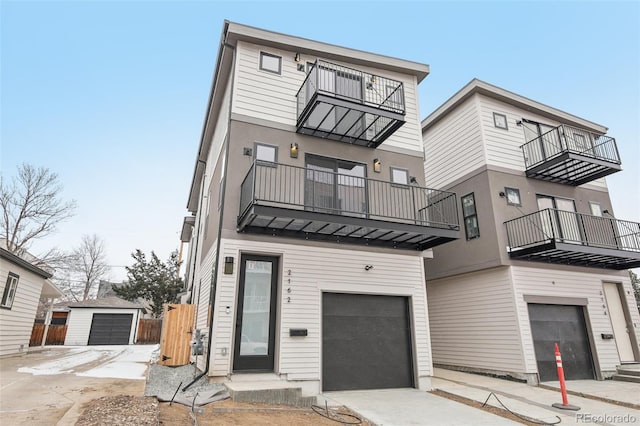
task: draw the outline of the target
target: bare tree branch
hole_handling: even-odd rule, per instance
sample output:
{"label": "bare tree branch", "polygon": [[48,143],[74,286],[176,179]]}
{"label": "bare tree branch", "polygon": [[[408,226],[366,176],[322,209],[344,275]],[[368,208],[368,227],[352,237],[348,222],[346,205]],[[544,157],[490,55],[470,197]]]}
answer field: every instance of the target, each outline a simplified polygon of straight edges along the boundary
{"label": "bare tree branch", "polygon": [[87,300],[92,290],[107,273],[109,268],[106,262],[106,256],[104,243],[96,234],[90,235],[83,235],[80,246],[75,249],[73,254],[76,261],[75,270],[83,281],[83,285],[82,300]]}
{"label": "bare tree branch", "polygon": [[2,220],[0,224],[0,239],[4,240],[6,250],[18,254],[27,249],[32,241],[50,234],[55,231],[58,224],[72,216],[76,208],[75,201],[63,201],[60,197],[62,187],[57,174],[44,167],[37,168],[25,163],[18,167],[18,174],[9,183],[4,176],[0,176],[0,205],[2,209]]}

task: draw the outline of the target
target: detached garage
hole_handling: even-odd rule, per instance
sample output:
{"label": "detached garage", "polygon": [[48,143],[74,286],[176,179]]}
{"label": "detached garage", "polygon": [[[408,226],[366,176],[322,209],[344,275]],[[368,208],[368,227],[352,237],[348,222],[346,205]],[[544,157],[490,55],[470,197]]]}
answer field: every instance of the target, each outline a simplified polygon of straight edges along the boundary
{"label": "detached garage", "polygon": [[67,321],[68,327],[64,345],[123,345],[135,343],[137,326],[143,306],[112,296],[104,298],[68,304],[69,314]]}

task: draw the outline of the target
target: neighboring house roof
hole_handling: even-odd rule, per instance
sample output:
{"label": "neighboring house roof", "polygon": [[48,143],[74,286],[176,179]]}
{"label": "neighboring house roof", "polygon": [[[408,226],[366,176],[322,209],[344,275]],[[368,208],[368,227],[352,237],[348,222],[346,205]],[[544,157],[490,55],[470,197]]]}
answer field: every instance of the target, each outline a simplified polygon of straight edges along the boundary
{"label": "neighboring house roof", "polygon": [[109,296],[104,298],[88,300],[84,301],[67,303],[66,306],[70,308],[108,308],[115,309],[113,308],[122,309],[143,309],[144,307],[142,304],[131,302],[120,298],[115,296]]}
{"label": "neighboring house roof", "polygon": [[53,274],[48,272],[41,268],[36,266],[24,259],[12,253],[5,249],[0,247],[0,257],[33,273],[45,279],[51,278]]}
{"label": "neighboring house roof", "polygon": [[196,212],[201,188],[199,184],[205,169],[206,161],[212,139],[209,134],[212,130],[222,106],[225,88],[231,72],[233,55],[231,50],[236,48],[238,40],[312,56],[330,60],[343,61],[353,65],[370,66],[376,68],[415,76],[418,84],[430,73],[429,65],[387,56],[339,46],[261,29],[232,22],[225,20],[222,33],[211,87],[197,155],[187,204],[187,208],[192,214]]}
{"label": "neighboring house roof", "polygon": [[574,126],[590,130],[596,133],[604,134],[608,131],[607,127],[598,124],[541,103],[474,78],[474,79],[456,93],[422,121],[421,126],[423,132],[436,123],[474,94],[478,93],[509,104],[514,105],[522,109]]}

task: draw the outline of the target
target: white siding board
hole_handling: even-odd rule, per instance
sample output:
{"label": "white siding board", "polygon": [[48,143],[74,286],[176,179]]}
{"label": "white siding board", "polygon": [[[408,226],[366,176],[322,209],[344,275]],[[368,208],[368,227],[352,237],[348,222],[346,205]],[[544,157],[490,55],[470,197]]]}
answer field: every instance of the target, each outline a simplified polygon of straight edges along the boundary
{"label": "white siding board", "polygon": [[13,304],[11,309],[0,308],[0,357],[19,353],[28,349],[30,339],[44,279],[29,271],[25,270],[2,259],[0,271],[0,297],[3,293],[6,285],[9,271],[19,275],[19,279]]}
{"label": "white siding board", "polygon": [[479,126],[477,108],[473,99],[469,99],[458,108],[425,132],[425,170],[426,186],[436,188],[444,188],[452,182],[484,164],[482,137]]}
{"label": "white siding board", "polygon": [[[609,282],[622,283],[627,297],[627,308],[631,315],[632,323],[640,325],[640,315],[634,304],[633,293],[629,278],[625,276],[611,275],[605,271],[601,273],[554,270],[549,269],[514,266],[512,270],[518,314],[518,320],[520,324],[527,372],[537,372],[536,360],[528,315],[527,304],[524,299],[525,295],[564,297],[579,297],[588,299],[586,320],[591,326],[592,338],[598,358],[600,372],[613,372],[619,363],[619,358],[616,345],[614,340],[604,340],[600,338],[601,333],[614,333],[609,317],[606,313],[606,304],[603,293],[603,282]],[[635,328],[636,337],[640,340],[640,331]]]}
{"label": "white siding board", "polygon": [[[321,296],[323,291],[410,296],[414,328],[413,343],[417,350],[415,370],[418,377],[430,376],[432,372],[428,338],[428,322],[426,308],[426,297],[422,275],[422,259],[414,255],[398,255],[288,244],[222,239],[221,256],[232,256],[237,260],[233,275],[219,274],[218,296],[215,306],[213,353],[210,375],[223,376],[231,373],[231,364],[240,254],[242,252],[256,253],[257,252],[281,256],[281,269],[284,273],[279,284],[278,331],[276,338],[276,372],[287,375],[288,380],[321,380]],[[302,339],[289,337],[288,328],[307,328],[309,335]],[[375,264],[375,273],[364,271],[364,264]],[[223,349],[229,350],[227,356],[221,356]],[[226,313],[226,306],[230,306],[230,314]],[[287,303],[287,297],[291,297],[291,302]],[[292,271],[291,276],[287,275],[288,270]],[[285,291],[290,287],[291,293]]]}
{"label": "white siding board", "polygon": [[[297,63],[292,60],[296,52],[285,51],[239,41],[236,50],[236,68],[233,99],[233,113],[235,113],[291,126],[296,126],[297,112],[296,95],[306,77],[306,73],[297,70]],[[338,64],[397,80],[403,82],[405,101],[405,124],[401,127],[380,146],[381,150],[388,146],[422,152],[421,131],[417,95],[417,81],[415,77],[362,66],[352,66],[346,62]],[[282,71],[281,75],[259,70],[260,51],[282,56]],[[314,62],[317,58],[303,55],[301,63]]]}
{"label": "white siding board", "polygon": [[512,292],[511,279],[507,268],[498,268],[480,272],[431,281],[427,282],[427,297],[429,308],[429,325],[431,329],[432,350],[434,363],[497,371],[520,372],[525,369],[516,320],[517,314]]}

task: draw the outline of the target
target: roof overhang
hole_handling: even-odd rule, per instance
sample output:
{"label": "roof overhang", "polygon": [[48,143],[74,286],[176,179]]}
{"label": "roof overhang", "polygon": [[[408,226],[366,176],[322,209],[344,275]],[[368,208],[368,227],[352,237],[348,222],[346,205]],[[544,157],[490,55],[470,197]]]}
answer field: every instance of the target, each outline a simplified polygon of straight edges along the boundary
{"label": "roof overhang", "polygon": [[41,277],[46,279],[50,278],[54,275],[35,265],[12,253],[5,249],[0,247],[0,257],[33,273]]}
{"label": "roof overhang", "polygon": [[64,294],[61,290],[56,287],[53,283],[48,280],[45,280],[42,289],[40,297],[43,298],[58,298],[63,296]]}
{"label": "roof overhang", "polygon": [[193,227],[195,224],[195,216],[188,216],[184,218],[181,233],[181,241],[186,243],[190,242],[192,235]]}
{"label": "roof overhang", "polygon": [[604,134],[608,131],[607,127],[603,126],[530,99],[477,79],[474,79],[456,93],[421,122],[422,132],[424,132],[475,94],[479,94],[504,102],[522,109],[550,119],[581,128],[592,131],[599,134]]}

